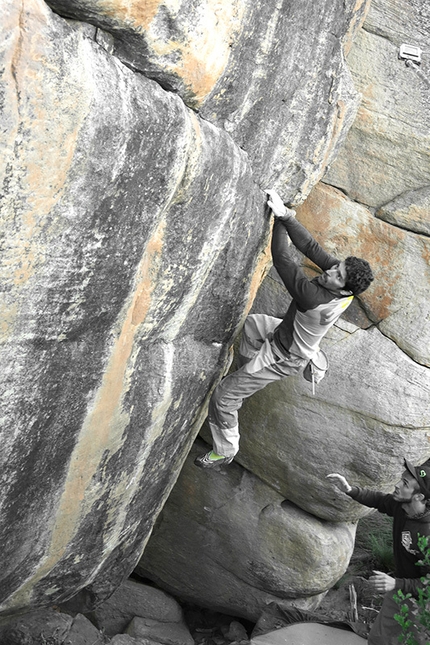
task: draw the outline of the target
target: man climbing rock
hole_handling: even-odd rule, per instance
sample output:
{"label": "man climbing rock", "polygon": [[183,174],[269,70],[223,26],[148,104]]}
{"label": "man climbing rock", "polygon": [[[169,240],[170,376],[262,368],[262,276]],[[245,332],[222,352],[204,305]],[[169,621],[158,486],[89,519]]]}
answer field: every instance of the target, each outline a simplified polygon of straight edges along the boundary
{"label": "man climbing rock", "polygon": [[[284,318],[280,319],[262,314],[248,316],[243,329],[238,361],[239,369],[225,377],[214,391],[209,404],[208,420],[213,440],[213,450],[196,458],[195,464],[202,468],[211,468],[229,464],[239,449],[238,411],[245,399],[272,382],[298,373],[304,369],[310,360],[318,356],[320,342],[330,328],[351,303],[354,296],[364,291],[374,279],[369,264],[364,260],[352,256],[340,261],[327,253],[295,218],[295,211],[286,207],[275,190],[269,190],[268,204],[275,218],[271,248],[273,262],[283,282],[293,299]],[[322,269],[323,273],[312,280],[308,279],[299,265],[292,259],[289,247],[290,239],[296,248]]]}
{"label": "man climbing rock", "polygon": [[[430,572],[430,568],[416,564],[423,558],[418,545],[418,535],[430,538],[430,460],[418,468],[405,459],[404,461],[405,469],[392,494],[386,494],[350,485],[344,477],[337,473],[327,475],[331,482],[341,491],[360,503],[393,517],[393,549],[395,569],[394,577],[382,572],[374,571],[375,575],[370,578],[370,583],[376,592],[384,595],[383,604],[376,620],[372,626],[368,639],[369,645],[398,645],[401,628],[393,616],[401,611],[393,596],[398,591],[417,597],[419,588],[423,586],[420,578]],[[419,645],[428,645],[430,635],[418,634],[412,626],[413,635]]]}

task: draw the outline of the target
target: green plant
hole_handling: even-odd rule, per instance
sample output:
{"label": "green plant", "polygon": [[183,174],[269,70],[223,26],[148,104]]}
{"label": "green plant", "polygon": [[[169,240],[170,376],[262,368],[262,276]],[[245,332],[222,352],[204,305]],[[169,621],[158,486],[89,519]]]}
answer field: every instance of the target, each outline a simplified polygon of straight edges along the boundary
{"label": "green plant", "polygon": [[372,533],[368,536],[370,549],[375,566],[376,569],[386,571],[393,571],[394,567],[394,558],[392,546],[392,537],[391,533],[380,532],[379,534]]}
{"label": "green plant", "polygon": [[[418,598],[412,597],[410,593],[405,594],[400,590],[394,594],[394,599],[399,606],[399,613],[394,615],[394,619],[398,622],[402,629],[401,635],[399,637],[399,642],[405,645],[420,645],[416,637],[424,636],[430,639],[430,573],[425,576],[420,578],[422,585],[418,590]],[[417,564],[419,566],[425,566],[430,567],[430,549],[429,538],[425,536],[418,536],[418,545],[423,557]]]}
{"label": "green plant", "polygon": [[362,561],[366,568],[362,574],[366,577],[371,574],[374,569],[380,570],[388,573],[394,570],[394,563],[392,541],[392,518],[388,516],[378,513],[373,513],[361,519],[357,527],[355,547],[354,560],[358,559]]}

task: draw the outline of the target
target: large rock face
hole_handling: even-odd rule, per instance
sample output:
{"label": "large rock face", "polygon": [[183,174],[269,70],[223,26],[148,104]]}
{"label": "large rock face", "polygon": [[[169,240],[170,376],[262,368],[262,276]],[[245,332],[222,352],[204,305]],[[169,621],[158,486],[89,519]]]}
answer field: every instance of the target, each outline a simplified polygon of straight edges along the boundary
{"label": "large rock face", "polygon": [[268,603],[275,602],[285,606],[294,601],[294,606],[311,609],[318,603],[321,594],[331,587],[343,574],[351,556],[354,542],[355,524],[326,522],[317,518],[285,500],[283,496],[264,484],[261,479],[235,463],[221,472],[199,470],[193,464],[193,459],[208,447],[202,442],[197,441],[182,470],[179,478],[155,526],[154,539],[150,540],[136,571],[144,576],[156,574],[155,579],[160,585],[194,603],[197,597],[202,604],[256,621]]}
{"label": "large rock face", "polygon": [[344,60],[344,49],[348,50],[369,6],[369,0],[291,3],[286,0],[262,2],[247,0],[203,0],[191,3],[181,0],[175,3],[160,1],[151,3],[83,0],[49,0],[48,4],[64,15],[90,22],[109,31],[115,38],[112,47],[116,56],[127,65],[155,79],[164,87],[178,93],[189,106],[200,111],[203,117],[225,129],[248,154],[252,162],[256,181],[263,189],[275,183],[281,187],[285,196],[294,201],[304,199],[334,157],[355,116],[359,99]]}
{"label": "large rock face", "polygon": [[7,612],[61,602],[83,589],[92,604],[107,597],[129,573],[141,554],[157,516],[176,479],[203,418],[208,394],[226,367],[228,350],[250,305],[268,261],[265,251],[269,229],[261,187],[277,183],[286,198],[302,201],[334,157],[356,113],[358,98],[342,56],[363,19],[368,2],[247,2],[155,4],[98,2],[50,2],[58,16],[41,0],[5,1],[1,5],[1,132],[2,237],[1,356],[2,432],[0,553],[1,557],[0,611]]}
{"label": "large rock face", "polygon": [[404,43],[422,47],[426,51],[430,26],[429,7],[419,0],[373,0],[365,26],[360,32],[348,59],[355,82],[363,97],[356,120],[338,158],[324,178],[329,183],[342,189],[355,201],[377,208],[412,190],[418,190],[428,186],[430,169],[429,149],[430,141],[429,85],[430,81],[428,54],[423,56],[424,62],[419,74],[398,58],[399,44]]}
{"label": "large rock face", "polygon": [[[330,370],[312,397],[311,385],[300,376],[272,384],[246,401],[240,413],[241,442],[236,461],[272,488],[297,508],[346,531],[349,521],[355,522],[368,511],[337,491],[325,477],[330,472],[342,472],[350,482],[390,492],[403,470],[404,455],[418,465],[430,456],[430,324],[428,291],[430,282],[429,201],[430,152],[429,139],[429,55],[418,71],[398,59],[398,46],[402,41],[426,49],[430,34],[430,8],[417,0],[373,0],[366,20],[346,60],[363,98],[357,117],[336,160],[296,213],[298,217],[328,250],[342,259],[350,254],[368,258],[375,272],[375,282],[347,311],[323,342],[330,361]],[[165,517],[153,532],[142,561],[146,571],[173,590],[199,583],[193,567],[183,573],[178,586],[161,561],[171,561],[166,536],[182,545],[177,558],[184,553],[201,553],[199,532],[183,546],[183,525],[179,517],[173,524],[174,507],[180,507],[191,523],[198,522],[198,512],[187,491],[180,494],[181,481],[162,511]],[[273,268],[257,294],[252,310],[279,317],[285,313],[289,300]],[[211,478],[201,483],[208,513],[212,520],[225,511],[222,502],[211,500],[211,489],[220,484]],[[240,544],[235,552],[240,564],[226,558],[229,576],[239,578],[244,569]],[[320,582],[320,572],[333,565],[314,552],[314,580]],[[230,535],[241,531],[242,520],[230,515],[228,529]],[[297,574],[296,596],[308,593]],[[290,571],[285,577],[282,597],[288,597],[287,587],[293,576]],[[236,488],[234,484],[223,499],[227,505]],[[242,590],[245,605],[249,587],[245,580]],[[202,435],[210,443],[209,431],[204,423]],[[334,543],[327,545],[327,553],[337,553]],[[296,553],[287,555],[298,564],[300,560]],[[315,267],[306,265],[310,276],[315,275]],[[228,585],[224,589],[224,602],[228,602]],[[300,518],[294,517],[295,528],[300,527]],[[289,529],[283,528],[280,534],[286,538]],[[204,568],[204,556],[197,558]]]}

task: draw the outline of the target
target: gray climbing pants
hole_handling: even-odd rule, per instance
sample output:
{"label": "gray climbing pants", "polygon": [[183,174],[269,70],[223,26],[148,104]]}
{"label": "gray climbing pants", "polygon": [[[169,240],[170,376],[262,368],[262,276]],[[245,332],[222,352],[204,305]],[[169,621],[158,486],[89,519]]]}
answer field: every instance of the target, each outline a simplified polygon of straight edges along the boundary
{"label": "gray climbing pants", "polygon": [[208,413],[208,420],[213,440],[213,449],[215,453],[228,457],[234,456],[239,451],[239,438],[238,411],[242,405],[244,400],[270,383],[298,373],[306,366],[308,359],[288,353],[281,353],[273,341],[273,332],[280,323],[281,319],[262,314],[248,315],[243,329],[239,352],[238,364],[242,366],[236,371],[225,377],[215,389],[210,401]]}

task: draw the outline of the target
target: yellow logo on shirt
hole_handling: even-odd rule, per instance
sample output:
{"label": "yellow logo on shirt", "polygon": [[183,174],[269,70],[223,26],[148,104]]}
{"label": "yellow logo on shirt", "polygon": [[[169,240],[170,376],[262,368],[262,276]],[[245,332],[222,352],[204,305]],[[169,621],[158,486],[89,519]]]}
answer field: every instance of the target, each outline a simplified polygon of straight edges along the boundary
{"label": "yellow logo on shirt", "polygon": [[327,325],[331,323],[336,321],[344,310],[350,305],[353,299],[353,295],[335,302],[336,303],[331,302],[328,307],[326,307],[320,311],[320,325]]}

